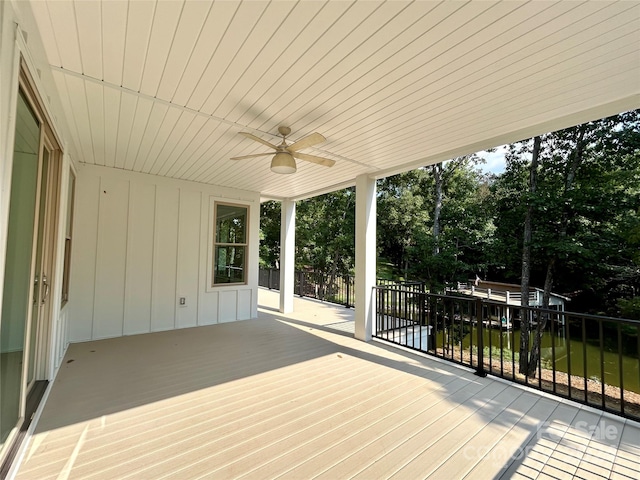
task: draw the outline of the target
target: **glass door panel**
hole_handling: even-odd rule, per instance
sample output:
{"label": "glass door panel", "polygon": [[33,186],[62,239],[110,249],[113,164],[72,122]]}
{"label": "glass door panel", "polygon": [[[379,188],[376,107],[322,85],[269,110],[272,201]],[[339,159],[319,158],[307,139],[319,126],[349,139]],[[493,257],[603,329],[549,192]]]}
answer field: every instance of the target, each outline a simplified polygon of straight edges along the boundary
{"label": "glass door panel", "polygon": [[31,279],[35,221],[38,208],[37,204],[40,135],[40,124],[20,91],[17,107],[15,142],[9,210],[2,313],[0,325],[0,448],[18,424],[23,414],[21,403],[25,340],[28,329],[28,320],[30,307]]}

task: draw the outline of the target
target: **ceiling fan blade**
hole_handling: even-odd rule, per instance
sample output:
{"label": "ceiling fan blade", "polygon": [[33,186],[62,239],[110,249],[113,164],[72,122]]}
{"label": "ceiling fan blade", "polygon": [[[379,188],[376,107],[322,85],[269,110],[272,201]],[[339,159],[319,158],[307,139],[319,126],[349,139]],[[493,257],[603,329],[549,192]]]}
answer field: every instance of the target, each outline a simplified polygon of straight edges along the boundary
{"label": "ceiling fan blade", "polygon": [[247,132],[239,132],[239,134],[243,135],[246,137],[263,144],[275,150],[277,150],[277,146],[276,146],[269,142],[257,136]]}
{"label": "ceiling fan blade", "polygon": [[265,156],[268,156],[275,155],[271,152],[267,152],[269,153],[264,153],[247,155],[229,158],[232,160],[239,160],[253,158]]}
{"label": "ceiling fan blade", "polygon": [[296,152],[292,152],[292,155],[296,158],[310,162],[319,164],[325,166],[330,167],[334,165],[336,161],[329,159],[325,158],[307,154]]}
{"label": "ceiling fan blade", "polygon": [[313,133],[295,142],[287,147],[290,152],[294,152],[298,150],[318,144],[326,141],[326,138],[322,135],[318,133]]}

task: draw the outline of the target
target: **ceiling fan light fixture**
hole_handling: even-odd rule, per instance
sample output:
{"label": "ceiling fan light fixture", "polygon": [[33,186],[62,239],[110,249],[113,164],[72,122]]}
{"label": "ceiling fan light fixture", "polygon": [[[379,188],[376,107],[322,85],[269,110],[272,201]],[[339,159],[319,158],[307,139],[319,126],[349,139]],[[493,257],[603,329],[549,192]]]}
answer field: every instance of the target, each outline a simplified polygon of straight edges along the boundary
{"label": "ceiling fan light fixture", "polygon": [[296,164],[295,160],[291,154],[287,152],[277,152],[273,158],[271,164],[271,171],[275,173],[282,174],[291,174],[296,172]]}

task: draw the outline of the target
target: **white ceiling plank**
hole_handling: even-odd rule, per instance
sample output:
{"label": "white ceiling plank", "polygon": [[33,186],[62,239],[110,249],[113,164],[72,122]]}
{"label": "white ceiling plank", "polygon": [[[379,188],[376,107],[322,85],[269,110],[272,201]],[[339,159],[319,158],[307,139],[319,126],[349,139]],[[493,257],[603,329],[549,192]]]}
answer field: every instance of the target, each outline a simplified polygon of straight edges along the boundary
{"label": "white ceiling plank", "polygon": [[100,2],[102,15],[102,32],[103,45],[100,54],[103,66],[103,75],[101,78],[106,82],[117,85],[122,86],[125,42],[127,29],[128,7],[128,3],[119,1]]}
{"label": "white ceiling plank", "polygon": [[70,100],[70,95],[68,95],[66,83],[66,75],[63,74],[57,71],[52,71],[52,76],[58,92],[62,93],[60,97],[63,110],[63,113],[68,120],[68,124],[70,129],[70,135],[69,140],[74,146],[77,153],[80,154],[81,150],[80,143],[80,136],[77,124],[77,120],[73,114],[73,109]]}
{"label": "white ceiling plank", "polygon": [[50,64],[58,66],[61,66],[62,61],[57,44],[57,36],[52,23],[47,3],[43,2],[40,6],[40,8],[34,8],[33,12],[41,39],[44,45],[47,45],[47,57]]}
{"label": "white ceiling plank", "polygon": [[122,169],[124,168],[132,132],[136,109],[138,102],[142,99],[133,95],[122,93],[120,101],[120,106],[118,122],[115,162],[115,167]]}
{"label": "white ceiling plank", "polygon": [[159,175],[166,176],[173,176],[168,172],[175,171],[176,166],[176,162],[180,161],[181,157],[190,150],[196,138],[208,120],[201,116],[193,116],[192,120],[191,120],[178,141],[174,141],[173,148],[166,154],[167,160],[160,170],[158,172]]}
{"label": "white ceiling plank", "polygon": [[74,116],[78,133],[80,139],[79,143],[80,151],[82,157],[79,161],[94,164],[95,160],[93,152],[92,139],[89,116],[87,108],[87,104],[84,83],[82,79],[66,76],[65,79],[67,95],[70,97],[70,104],[72,111],[72,115]]}
{"label": "white ceiling plank", "polygon": [[208,143],[216,129],[221,124],[213,120],[209,120],[202,123],[202,126],[186,148],[176,157],[173,163],[167,172],[168,176],[180,178],[194,163],[196,159],[200,157],[207,148]]}
{"label": "white ceiling plank", "polygon": [[281,69],[283,65],[289,62],[300,36],[307,28],[312,20],[326,4],[319,2],[310,2],[309,5],[296,4],[286,17],[273,36],[261,51],[258,57],[248,65],[245,71],[236,79],[233,88],[224,93],[224,98],[219,101],[219,105],[214,107],[206,104],[204,108],[214,111],[217,117],[233,118],[232,112],[247,108],[250,99],[259,97],[260,90],[266,88],[262,80],[267,72],[272,69]]}
{"label": "white ceiling plank", "polygon": [[138,98],[135,111],[135,115],[132,124],[130,137],[124,163],[123,168],[127,170],[133,170],[138,152],[143,139],[148,127],[148,124],[151,118],[151,112],[155,102],[145,98]]}
{"label": "white ceiling plank", "polygon": [[164,139],[162,147],[158,152],[153,166],[150,170],[149,173],[156,175],[163,169],[165,165],[170,159],[169,155],[176,147],[180,143],[177,143],[184,135],[197,116],[187,112],[183,111],[178,119],[173,126],[170,132]]}
{"label": "white ceiling plank", "polygon": [[104,119],[105,121],[104,110],[104,95],[103,97],[104,88],[92,82],[84,82],[84,87],[86,92],[87,106],[90,122],[92,141],[94,156],[94,160],[97,165],[105,165],[105,139],[104,134],[105,130]]}
{"label": "white ceiling plank", "polygon": [[189,55],[188,61],[175,90],[169,100],[179,105],[186,106],[188,100],[211,61],[213,55],[227,29],[229,24],[236,14],[238,9],[238,3],[229,1],[230,2],[217,2],[213,4],[197,42]]}
{"label": "white ceiling plank", "polygon": [[116,153],[121,96],[121,91],[108,88],[105,88],[103,93],[104,97],[104,107],[103,105],[105,119],[104,122],[105,128],[104,132],[105,146],[105,154],[104,165],[111,167],[115,167],[116,163]]}
{"label": "white ceiling plank", "polygon": [[186,104],[190,108],[200,111],[210,92],[227,70],[230,64],[256,27],[259,20],[269,4],[265,2],[240,3],[237,14],[233,18],[220,41],[215,47],[215,51],[211,57],[211,60],[194,89],[190,94]]}
{"label": "white ceiling plank", "polygon": [[140,91],[148,95],[155,96],[164,71],[167,64],[167,58],[176,34],[176,29],[181,17],[184,5],[184,1],[171,1],[169,2],[158,2],[156,9],[149,42],[149,46],[144,65]]}
{"label": "white ceiling plank", "polygon": [[[483,86],[493,91],[498,95],[500,90],[509,86],[518,76],[527,77],[534,75],[544,67],[543,62],[553,62],[551,65],[560,67],[574,55],[570,47],[584,45],[584,39],[578,36],[574,38],[562,38],[562,48],[567,48],[564,58],[557,57],[546,59],[544,49],[538,52],[527,50],[527,57],[531,61],[524,63],[514,63],[514,59],[509,56],[508,63],[497,61],[491,63],[495,68],[487,67],[478,71],[476,76],[468,74],[458,76],[456,80],[444,79],[439,82],[444,89],[449,89],[454,95],[438,92],[436,96],[429,94],[425,95],[421,88],[417,94],[421,99],[410,97],[402,98],[402,92],[395,92],[389,98],[369,107],[369,111],[362,108],[368,105],[363,103],[359,106],[362,112],[357,112],[352,118],[345,121],[359,121],[359,119],[380,117],[387,119],[399,118],[394,112],[401,112],[404,106],[410,105],[416,110],[422,109],[423,114],[427,113],[426,109],[428,104],[428,114],[437,113],[436,107],[444,100],[448,103],[452,101],[461,101],[466,104],[473,99],[488,94],[479,88]],[[612,31],[610,35],[619,36],[624,30],[617,27],[616,31]],[[371,125],[365,122],[360,128],[370,129]],[[597,39],[593,43],[594,48],[603,42]],[[514,66],[521,71],[512,73]],[[342,141],[350,141],[345,136]],[[357,135],[357,131],[350,134]],[[358,145],[351,143],[355,148]]]}
{"label": "white ceiling plank", "polygon": [[[423,119],[434,119],[453,112],[458,108],[470,109],[472,105],[475,111],[482,112],[487,105],[507,103],[522,96],[523,92],[530,91],[538,85],[560,85],[563,81],[567,81],[572,70],[578,71],[578,76],[585,67],[585,61],[600,65],[603,60],[611,60],[613,55],[619,52],[610,52],[605,45],[599,47],[595,43],[593,47],[581,56],[576,57],[575,52],[545,60],[531,62],[516,75],[509,76],[505,70],[491,78],[487,78],[483,85],[479,85],[477,89],[463,95],[453,96],[442,96],[436,99],[425,98],[429,106],[428,110],[420,109],[420,105],[416,105],[415,111],[420,112],[418,116],[413,115],[409,117],[399,108],[394,112],[380,112],[381,117],[396,119],[395,124],[407,123],[420,125]],[[384,131],[385,134],[398,138],[398,134],[411,135],[411,129]],[[617,35],[633,35],[623,27],[611,33]],[[558,72],[552,80],[547,77],[546,71]],[[610,71],[611,67],[605,66],[600,67],[605,71]],[[627,42],[627,48],[633,48],[633,42]],[[351,142],[352,148],[358,148],[357,142]],[[499,96],[499,101],[495,101],[495,96]],[[373,131],[371,123],[368,131]],[[426,127],[436,127],[432,124]],[[371,119],[371,112],[367,112]],[[578,70],[574,69],[574,64]]]}
{"label": "white ceiling plank", "polygon": [[142,167],[140,167],[140,171],[144,173],[149,173],[153,169],[157,169],[156,164],[160,152],[167,142],[168,138],[181,116],[184,112],[177,109],[169,108],[166,113],[158,130],[153,142],[152,142],[143,159],[141,156]]}
{"label": "white ceiling plank", "polygon": [[134,171],[142,171],[142,167],[147,154],[156,140],[162,124],[169,109],[167,105],[159,103],[154,103],[151,111],[149,114],[147,123],[141,140],[138,145],[138,149],[136,153],[132,169]]}
{"label": "white ceiling plank", "polygon": [[[326,56],[331,54],[352,31],[378,9],[381,4],[377,2],[349,3],[348,8],[323,32],[318,32],[320,36],[312,40],[306,52],[280,76],[260,98],[260,104],[261,110],[255,109],[247,116],[264,120],[259,124],[253,123],[252,125],[261,130],[269,130],[281,123],[289,121],[280,106],[285,106],[295,99],[304,91],[320,76],[315,68]],[[239,122],[246,123],[246,115]],[[279,118],[273,118],[278,114]]]}
{"label": "white ceiling plank", "polygon": [[103,79],[102,56],[103,47],[102,44],[102,23],[101,6],[100,2],[75,1],[74,4],[77,20],[79,44],[83,68],[82,73],[97,79]]}
{"label": "white ceiling plank", "polygon": [[127,16],[127,24],[124,51],[122,82],[118,84],[135,91],[140,91],[143,70],[146,60],[157,3],[153,1],[133,1],[128,4],[129,8]]}
{"label": "white ceiling plank", "polygon": [[[69,130],[64,133],[76,147],[79,161],[256,191],[279,198],[300,198],[352,184],[358,174],[382,176],[483,148],[569,125],[640,105],[640,3],[623,1],[439,2],[370,1],[366,2],[203,2],[184,0],[172,2],[30,2],[26,12],[33,11],[53,75]],[[269,170],[270,157],[232,162],[229,157],[266,151],[265,147],[237,134],[243,129],[278,144],[277,127],[283,123],[292,128],[291,141],[318,130],[328,140],[306,152],[337,159],[336,167],[327,169],[300,161],[296,175],[274,175]]]}
{"label": "white ceiling plank", "polygon": [[171,100],[181,78],[186,69],[187,64],[198,40],[202,33],[203,27],[214,7],[213,3],[197,1],[186,1],[184,6],[174,39],[167,57],[166,64],[159,84],[157,89],[152,95],[167,100]]}
{"label": "white ceiling plank", "polygon": [[64,2],[48,2],[47,7],[49,11],[52,27],[55,32],[57,48],[60,59],[60,66],[74,71],[83,72],[79,45],[78,40],[78,31],[76,25],[76,20],[73,2],[66,1]]}
{"label": "white ceiling plank", "polygon": [[288,18],[297,4],[288,2],[269,3],[260,17],[258,22],[247,37],[241,48],[236,52],[227,68],[221,75],[219,79],[211,88],[207,98],[201,107],[202,111],[225,117],[224,113],[218,111],[219,105],[231,91],[238,91],[238,80],[243,77],[248,78],[247,71],[250,67],[257,68],[257,72],[262,72],[269,67],[274,60],[284,52],[271,47],[270,42],[280,29],[287,29],[287,37],[295,36],[298,22],[296,18]]}

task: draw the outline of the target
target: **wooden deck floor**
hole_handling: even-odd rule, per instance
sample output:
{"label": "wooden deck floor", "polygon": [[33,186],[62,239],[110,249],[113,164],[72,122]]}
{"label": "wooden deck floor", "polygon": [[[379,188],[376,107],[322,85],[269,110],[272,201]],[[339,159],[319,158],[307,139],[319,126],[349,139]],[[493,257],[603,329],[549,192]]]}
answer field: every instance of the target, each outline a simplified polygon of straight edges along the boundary
{"label": "wooden deck floor", "polygon": [[602,415],[489,378],[478,378],[471,372],[374,342],[367,344],[347,333],[352,311],[296,299],[296,314],[282,316],[270,309],[277,302],[271,292],[261,291],[260,319],[71,345],[18,474],[18,479],[138,479],[255,478],[333,479],[502,478],[640,478],[640,429],[638,424]]}

